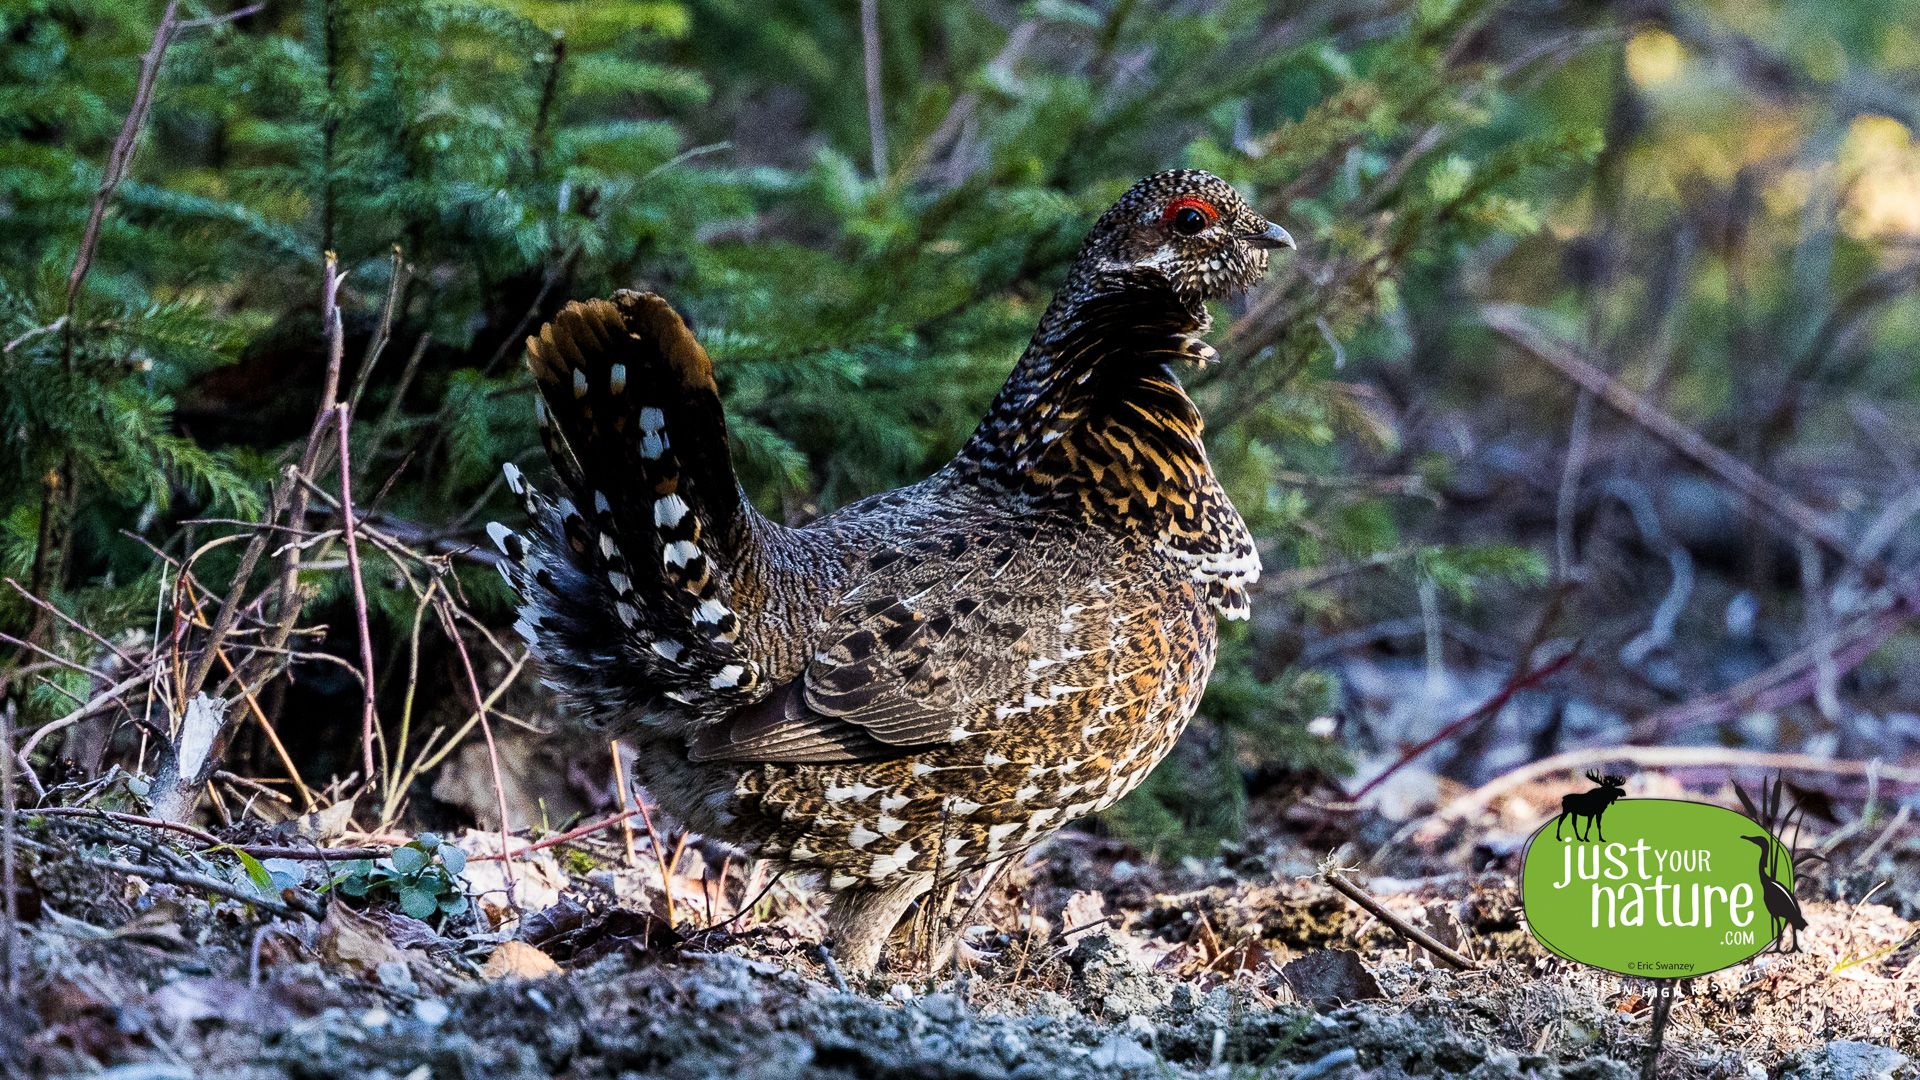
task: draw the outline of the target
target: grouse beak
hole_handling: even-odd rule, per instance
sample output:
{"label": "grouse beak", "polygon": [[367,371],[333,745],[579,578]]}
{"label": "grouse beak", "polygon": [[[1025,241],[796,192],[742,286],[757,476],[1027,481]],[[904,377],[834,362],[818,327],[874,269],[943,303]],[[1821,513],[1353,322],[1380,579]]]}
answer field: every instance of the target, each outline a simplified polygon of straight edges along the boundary
{"label": "grouse beak", "polygon": [[1277,224],[1269,223],[1264,231],[1241,234],[1241,239],[1250,246],[1261,249],[1275,249],[1283,247],[1297,250],[1297,246],[1293,238],[1287,230]]}

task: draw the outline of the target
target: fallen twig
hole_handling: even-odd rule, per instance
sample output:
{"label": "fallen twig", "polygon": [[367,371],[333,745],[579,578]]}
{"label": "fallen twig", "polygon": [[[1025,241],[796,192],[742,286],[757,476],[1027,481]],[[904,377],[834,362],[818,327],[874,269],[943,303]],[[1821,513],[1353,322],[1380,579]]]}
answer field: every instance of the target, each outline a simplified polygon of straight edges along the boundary
{"label": "fallen twig", "polygon": [[1399,918],[1359,887],[1348,879],[1337,869],[1329,865],[1323,869],[1322,876],[1327,884],[1344,895],[1392,929],[1404,939],[1419,945],[1455,969],[1462,971],[1478,971],[1480,966],[1441,943],[1430,935]]}
{"label": "fallen twig", "polygon": [[878,22],[878,0],[861,0],[859,6],[863,51],[863,63],[868,119],[871,162],[875,179],[882,184],[886,184],[888,173],[888,154],[884,107],[882,95],[880,34]]}
{"label": "fallen twig", "polygon": [[[705,933],[722,929],[730,925],[755,908],[785,876],[786,871],[782,870],[774,875],[761,890],[739,908],[727,919],[701,929],[694,933]],[[724,901],[724,874],[722,878],[723,899]]]}
{"label": "fallen twig", "polygon": [[1902,802],[1897,812],[1872,843],[1856,857],[1854,865],[1870,869],[1879,854],[1907,821],[1911,812],[1912,807]]}
{"label": "fallen twig", "polygon": [[0,352],[10,353],[21,344],[37,336],[56,331],[66,326],[69,321],[70,316],[62,315],[48,324],[28,330],[6,344]]}
{"label": "fallen twig", "polygon": [[137,666],[138,661],[99,633],[69,616],[54,605],[35,595],[11,577],[5,577],[4,581],[31,604],[44,610],[70,627],[87,636],[116,655],[121,660],[131,666]]}
{"label": "fallen twig", "polygon": [[[304,802],[306,811],[312,811],[317,805],[312,793],[307,786],[276,731],[261,707],[252,688],[242,684],[240,688],[252,714],[257,720]],[[217,652],[217,656],[230,675],[236,675],[238,670],[223,649]]]}
{"label": "fallen twig", "polygon": [[336,861],[385,858],[391,853],[389,848],[357,848],[329,849],[274,845],[227,844],[212,834],[187,824],[89,807],[47,807],[26,811],[29,816],[92,818],[175,832],[207,844],[211,849],[240,851],[256,858],[279,858]]}
{"label": "fallen twig", "polygon": [[218,845],[223,842],[212,834],[193,826],[183,823],[89,807],[44,807],[28,812],[33,816],[74,817],[116,821],[122,823],[176,832],[211,845]]}
{"label": "fallen twig", "polygon": [[389,285],[378,326],[361,364],[346,403],[349,412],[356,412],[374,368],[390,341],[396,305],[409,275],[409,270],[403,260],[401,248],[396,244],[391,248]]}
{"label": "fallen twig", "polygon": [[1613,762],[1627,762],[1644,767],[1751,767],[1815,772],[1862,777],[1873,767],[1884,780],[1920,785],[1920,767],[1903,767],[1859,761],[1825,759],[1798,753],[1777,753],[1718,747],[1667,747],[1617,746],[1565,752],[1522,766],[1454,800],[1434,815],[1435,820],[1451,820],[1480,812],[1500,796],[1537,779],[1562,772],[1573,772]]}
{"label": "fallen twig", "polygon": [[827,944],[822,943],[814,947],[816,955],[826,970],[837,990],[842,993],[850,993],[849,986],[840,972]]}
{"label": "fallen twig", "polygon": [[234,885],[201,875],[181,871],[172,867],[156,867],[143,864],[134,864],[82,855],[75,855],[79,861],[105,869],[158,881],[195,888],[261,907],[281,917],[292,918],[300,914],[307,914],[284,903],[244,892]]}

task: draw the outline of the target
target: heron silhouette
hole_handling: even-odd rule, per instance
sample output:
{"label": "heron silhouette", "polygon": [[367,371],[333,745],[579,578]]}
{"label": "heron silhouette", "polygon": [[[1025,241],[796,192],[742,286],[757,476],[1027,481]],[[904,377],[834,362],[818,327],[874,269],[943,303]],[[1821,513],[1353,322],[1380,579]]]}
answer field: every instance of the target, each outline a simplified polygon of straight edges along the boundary
{"label": "heron silhouette", "polygon": [[1775,946],[1787,926],[1793,928],[1792,949],[1783,951],[1799,952],[1797,932],[1807,927],[1807,923],[1792,892],[1780,883],[1775,876],[1777,853],[1772,837],[1754,836],[1741,837],[1761,848],[1758,866],[1763,903],[1770,916]]}

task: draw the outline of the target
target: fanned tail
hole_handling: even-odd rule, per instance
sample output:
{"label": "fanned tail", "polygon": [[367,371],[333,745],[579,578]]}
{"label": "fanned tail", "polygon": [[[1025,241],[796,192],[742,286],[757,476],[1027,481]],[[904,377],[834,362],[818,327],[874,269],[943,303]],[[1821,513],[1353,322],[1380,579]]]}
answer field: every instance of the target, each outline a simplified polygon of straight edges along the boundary
{"label": "fanned tail", "polygon": [[541,391],[536,406],[543,443],[565,493],[553,501],[534,490],[511,464],[506,478],[535,526],[525,538],[494,522],[488,531],[509,560],[502,573],[524,601],[516,629],[536,653],[548,683],[593,715],[665,709],[663,698],[685,705],[723,704],[752,697],[761,676],[756,664],[740,655],[732,572],[751,537],[750,514],[732,471],[725,422],[710,360],[676,312],[658,295],[621,291],[611,299],[571,303],[528,344],[528,363]]}

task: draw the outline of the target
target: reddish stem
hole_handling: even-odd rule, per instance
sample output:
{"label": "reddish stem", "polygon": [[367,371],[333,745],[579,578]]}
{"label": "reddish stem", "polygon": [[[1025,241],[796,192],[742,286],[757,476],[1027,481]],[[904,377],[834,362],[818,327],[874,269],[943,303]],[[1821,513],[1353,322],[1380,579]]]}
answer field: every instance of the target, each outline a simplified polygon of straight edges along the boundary
{"label": "reddish stem", "polygon": [[435,606],[439,612],[446,632],[455,645],[462,664],[488,749],[490,767],[500,821],[500,831],[502,847],[503,874],[508,888],[508,898],[512,901],[514,880],[511,858],[508,814],[496,744],[487,715],[487,705],[482,693],[467,649],[455,623],[443,601]]}
{"label": "reddish stem", "polygon": [[[571,841],[626,821],[640,812],[636,809],[626,811],[602,820],[547,839],[512,852],[512,856],[517,857]],[[504,854],[475,856],[472,861],[498,861],[508,856]]]}
{"label": "reddish stem", "polygon": [[1405,752],[1394,764],[1365,784],[1350,799],[1356,802],[1396,772],[1439,743],[1453,736],[1470,724],[1501,709],[1517,692],[1535,685],[1559,671],[1572,661],[1577,654],[1577,650],[1571,650],[1536,670],[1520,675],[1511,680],[1489,700],[1464,716],[1448,724],[1430,738]]}
{"label": "reddish stem", "polygon": [[373,749],[376,719],[374,663],[369,626],[368,604],[358,551],[352,497],[349,441],[349,408],[342,404],[335,407],[338,427],[339,450],[340,502],[355,604],[363,677],[363,767],[369,782],[377,775]]}

